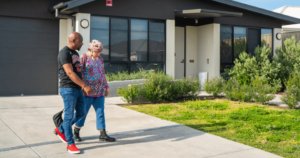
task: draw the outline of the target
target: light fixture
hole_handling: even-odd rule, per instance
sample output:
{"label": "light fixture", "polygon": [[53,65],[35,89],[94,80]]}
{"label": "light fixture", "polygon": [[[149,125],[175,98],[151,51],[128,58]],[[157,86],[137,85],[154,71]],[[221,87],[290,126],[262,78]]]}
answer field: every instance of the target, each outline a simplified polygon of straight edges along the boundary
{"label": "light fixture", "polygon": [[198,24],[198,19],[195,19],[195,23]]}
{"label": "light fixture", "polygon": [[84,20],[81,20],[80,24],[82,28],[88,28],[89,26],[89,21],[86,19],[82,19]]}
{"label": "light fixture", "polygon": [[276,36],[277,39],[280,40],[282,39],[282,34],[281,33],[277,33]]}

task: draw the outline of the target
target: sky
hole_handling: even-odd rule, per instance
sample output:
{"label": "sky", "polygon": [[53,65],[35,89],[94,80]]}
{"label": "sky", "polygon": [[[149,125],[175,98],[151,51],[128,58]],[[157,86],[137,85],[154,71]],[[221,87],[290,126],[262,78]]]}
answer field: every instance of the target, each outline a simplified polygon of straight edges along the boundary
{"label": "sky", "polygon": [[273,10],[281,7],[286,5],[293,6],[300,6],[300,0],[233,0],[236,1],[250,5],[261,8],[268,10]]}

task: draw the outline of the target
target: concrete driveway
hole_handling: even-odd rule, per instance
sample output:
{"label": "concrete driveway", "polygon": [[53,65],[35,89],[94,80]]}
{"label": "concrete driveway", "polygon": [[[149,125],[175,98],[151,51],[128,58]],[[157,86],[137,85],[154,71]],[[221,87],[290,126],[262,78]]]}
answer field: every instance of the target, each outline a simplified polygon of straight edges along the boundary
{"label": "concrete driveway", "polygon": [[106,99],[106,108],[105,110],[108,135],[116,137],[117,141],[112,143],[100,142],[98,140],[99,133],[96,129],[94,108],[91,108],[85,126],[81,131],[81,135],[85,141],[76,144],[79,149],[83,152],[77,155],[69,154],[66,150],[66,144],[62,143],[57,136],[53,134],[54,125],[52,121],[52,116],[64,107],[61,96],[34,96],[32,97],[0,97],[0,158],[8,158],[51,157],[55,158],[76,157],[125,158],[228,158],[279,158],[279,156],[248,146],[206,133],[175,123],[157,118],[114,105],[116,104],[123,103],[119,97]]}

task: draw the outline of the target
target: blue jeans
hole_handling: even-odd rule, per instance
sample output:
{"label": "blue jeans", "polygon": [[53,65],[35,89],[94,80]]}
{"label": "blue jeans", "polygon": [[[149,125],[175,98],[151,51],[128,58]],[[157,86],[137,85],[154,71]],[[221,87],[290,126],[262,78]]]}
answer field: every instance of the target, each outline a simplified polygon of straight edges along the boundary
{"label": "blue jeans", "polygon": [[[86,106],[85,106],[87,114],[92,104],[94,108],[96,113],[96,126],[97,130],[100,130],[105,129],[105,123],[104,106],[105,98],[104,96],[96,97],[88,97],[86,96],[85,98]],[[78,127],[83,127],[86,119],[86,116],[77,121],[75,125]]]}
{"label": "blue jeans", "polygon": [[[59,130],[60,132],[65,134],[66,140],[68,141],[68,145],[70,145],[74,144],[72,129],[72,125],[77,121],[86,115],[85,104],[85,100],[82,91],[74,88],[60,88],[59,91],[63,99],[65,111],[64,112],[64,118],[63,122],[61,126],[59,126]],[[74,110],[76,110],[75,116],[74,114]]]}

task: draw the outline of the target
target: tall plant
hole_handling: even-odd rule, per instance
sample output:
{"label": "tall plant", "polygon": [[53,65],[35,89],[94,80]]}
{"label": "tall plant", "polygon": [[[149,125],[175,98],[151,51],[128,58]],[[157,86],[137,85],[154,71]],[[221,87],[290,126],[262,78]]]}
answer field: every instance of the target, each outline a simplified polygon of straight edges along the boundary
{"label": "tall plant", "polygon": [[288,81],[287,79],[285,83],[286,87],[285,93],[282,98],[283,99],[281,99],[283,103],[287,104],[290,108],[294,109],[300,100],[300,74],[297,72],[296,72],[290,75]]}

